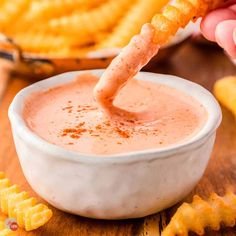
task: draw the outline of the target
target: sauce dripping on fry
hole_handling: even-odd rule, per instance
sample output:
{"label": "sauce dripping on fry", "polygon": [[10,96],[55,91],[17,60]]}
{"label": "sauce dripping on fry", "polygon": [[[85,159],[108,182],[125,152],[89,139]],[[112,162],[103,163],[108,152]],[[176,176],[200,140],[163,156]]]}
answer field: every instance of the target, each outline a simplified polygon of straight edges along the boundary
{"label": "sauce dripping on fry", "polygon": [[117,94],[123,86],[125,86],[128,81],[135,76],[140,69],[149,62],[150,59],[157,53],[159,49],[159,45],[153,42],[155,31],[154,27],[150,24],[145,24],[142,28],[141,34],[134,36],[130,42],[122,51],[112,62],[100,79],[96,86],[94,90],[94,97],[101,107],[107,114],[125,118],[127,120],[134,120],[147,119],[146,115],[150,116],[146,112],[142,112],[136,113],[127,111],[114,105],[113,102]]}

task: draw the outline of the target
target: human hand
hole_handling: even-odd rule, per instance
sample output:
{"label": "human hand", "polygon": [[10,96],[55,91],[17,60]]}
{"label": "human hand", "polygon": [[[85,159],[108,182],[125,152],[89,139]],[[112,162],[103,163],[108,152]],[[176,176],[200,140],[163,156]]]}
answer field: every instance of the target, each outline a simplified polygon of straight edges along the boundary
{"label": "human hand", "polygon": [[201,30],[204,37],[211,41],[214,41],[218,43],[232,58],[236,58],[236,0],[230,0],[232,1],[228,1],[227,5],[225,5],[221,8],[215,10],[211,12],[204,18],[203,19],[201,23]]}

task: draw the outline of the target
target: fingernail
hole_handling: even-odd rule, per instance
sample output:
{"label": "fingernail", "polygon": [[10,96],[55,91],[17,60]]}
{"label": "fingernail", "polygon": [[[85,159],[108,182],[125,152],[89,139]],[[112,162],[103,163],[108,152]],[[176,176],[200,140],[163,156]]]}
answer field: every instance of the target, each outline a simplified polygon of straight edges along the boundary
{"label": "fingernail", "polygon": [[233,31],[233,40],[236,45],[236,27]]}

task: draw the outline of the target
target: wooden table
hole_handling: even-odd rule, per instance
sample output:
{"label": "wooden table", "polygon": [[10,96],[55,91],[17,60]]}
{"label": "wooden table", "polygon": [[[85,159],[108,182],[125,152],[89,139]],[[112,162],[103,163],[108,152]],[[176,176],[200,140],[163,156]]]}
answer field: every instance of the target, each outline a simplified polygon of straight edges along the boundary
{"label": "wooden table", "polygon": [[[176,209],[176,206],[153,216],[139,219],[116,221],[106,221],[89,219],[64,213],[53,208],[54,216],[49,223],[36,231],[27,233],[22,230],[17,230],[17,235],[32,236],[54,236],[72,236],[76,235],[83,236],[97,235],[108,236],[141,236],[146,224],[152,224],[157,227],[158,221],[160,225],[167,223]],[[236,74],[236,68],[219,49],[193,45],[190,41],[181,47],[170,59],[169,61],[158,65],[152,65],[148,67],[149,71],[172,74],[180,76],[198,83],[211,90],[215,80],[225,75]],[[218,131],[217,138],[211,160],[203,178],[189,196],[184,201],[191,201],[192,195],[196,193],[203,197],[208,196],[213,190],[222,195],[227,184],[236,185],[236,124],[234,118],[230,112],[223,108],[223,121]],[[0,90],[2,92],[0,96],[0,169],[4,171],[13,183],[17,183],[23,189],[28,191],[34,196],[41,200],[33,191],[27,183],[22,173],[15,150],[12,138],[9,122],[7,116],[8,107],[13,98],[18,91],[31,83],[23,78],[13,77]],[[207,231],[205,235],[223,235],[231,236],[236,235],[236,227],[234,228],[225,228],[218,232]],[[157,235],[150,232],[145,235],[152,236]]]}

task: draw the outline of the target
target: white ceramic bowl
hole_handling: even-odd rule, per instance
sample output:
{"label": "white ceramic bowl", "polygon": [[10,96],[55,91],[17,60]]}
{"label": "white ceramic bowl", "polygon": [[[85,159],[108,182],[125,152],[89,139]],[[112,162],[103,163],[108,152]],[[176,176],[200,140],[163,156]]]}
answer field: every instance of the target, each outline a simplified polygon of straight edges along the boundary
{"label": "white ceramic bowl", "polygon": [[[9,113],[15,144],[22,168],[26,178],[34,190],[43,198],[54,206],[64,211],[93,218],[114,219],[142,217],[157,212],[174,204],[186,196],[194,187],[202,176],[207,165],[214,143],[216,131],[221,121],[221,111],[218,104],[210,92],[196,84],[173,76],[142,72],[138,74],[136,78],[165,84],[183,91],[197,99],[206,109],[208,113],[208,118],[204,126],[194,137],[183,143],[160,149],[155,149],[108,156],[97,156],[81,154],[66,150],[45,141],[30,131],[22,117],[22,111],[25,99],[33,92],[47,89],[73,80],[80,72],[69,72],[41,81],[26,88],[17,94],[9,109]],[[91,70],[90,72],[99,76],[104,70]]]}

